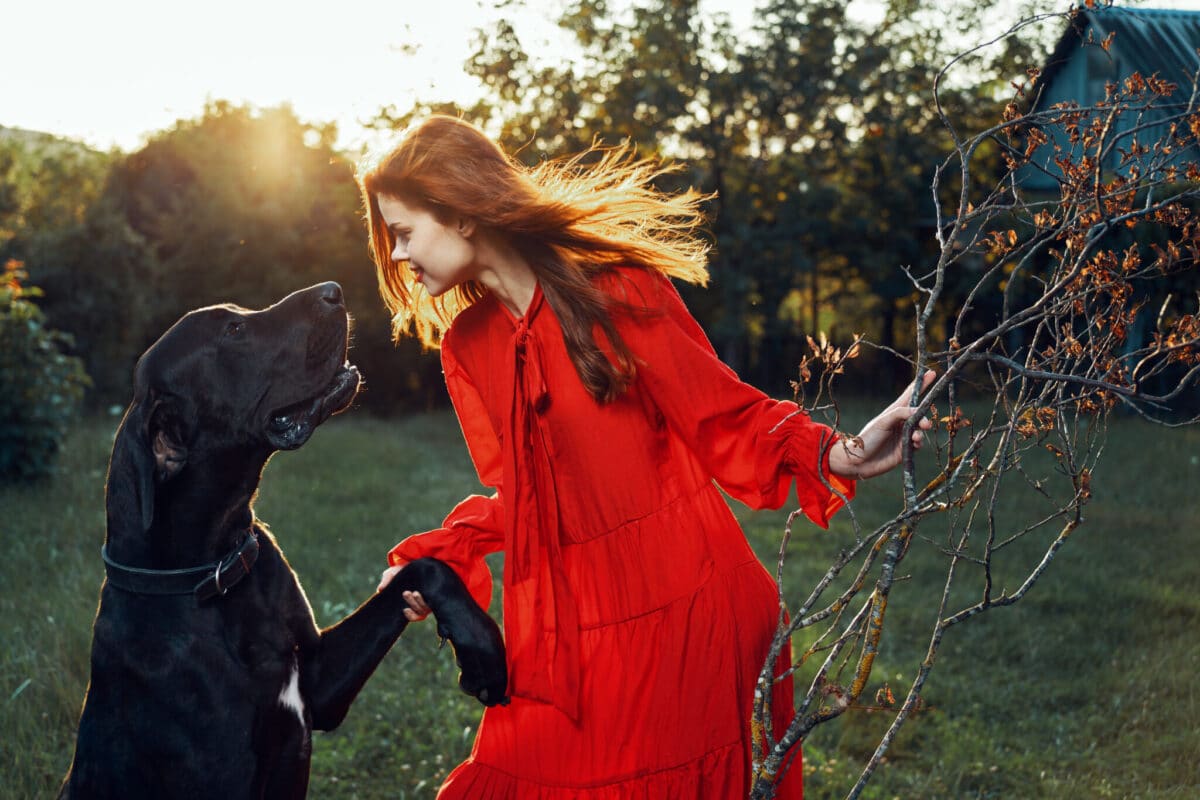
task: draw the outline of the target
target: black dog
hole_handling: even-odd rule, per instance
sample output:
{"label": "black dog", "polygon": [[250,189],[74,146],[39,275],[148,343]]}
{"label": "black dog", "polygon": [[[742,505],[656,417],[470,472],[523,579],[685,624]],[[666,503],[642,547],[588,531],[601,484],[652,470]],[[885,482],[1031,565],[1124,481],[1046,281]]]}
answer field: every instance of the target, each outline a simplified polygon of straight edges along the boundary
{"label": "black dog", "polygon": [[115,437],[107,484],[107,540],[103,552],[107,573],[94,626],[90,684],[83,705],[73,763],[59,795],[66,798],[198,798],[226,800],[304,797],[307,788],[312,729],[329,730],[340,724],[357,693],[405,627],[403,590],[419,590],[437,617],[439,634],[454,644],[462,689],[486,704],[505,702],[507,675],[499,628],[474,602],[457,576],[441,562],[425,559],[407,565],[388,586],[337,625],[320,631],[301,587],[272,536],[255,518],[251,508],[263,467],[274,451],[300,447],[324,420],[348,406],[359,388],[359,372],[346,363],[348,320],[339,285],[330,282],[295,293],[256,313],[232,306],[209,307],[187,314],[143,355],[136,368],[135,395]]}

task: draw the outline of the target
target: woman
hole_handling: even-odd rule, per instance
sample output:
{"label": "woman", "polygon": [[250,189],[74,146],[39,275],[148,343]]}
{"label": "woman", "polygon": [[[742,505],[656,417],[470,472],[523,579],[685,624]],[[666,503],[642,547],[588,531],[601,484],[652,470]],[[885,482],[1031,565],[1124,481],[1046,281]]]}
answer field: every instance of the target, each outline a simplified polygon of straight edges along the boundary
{"label": "woman", "polygon": [[[904,396],[865,428],[859,444],[834,443],[831,430],[740,381],[718,358],[668,279],[705,280],[706,247],[697,235],[704,197],[692,191],[666,196],[651,185],[661,171],[618,150],[527,169],[516,164],[474,126],[440,115],[408,129],[392,151],[360,172],[375,263],[397,336],[412,331],[429,345],[439,342],[447,386],[481,482],[497,493],[464,499],[438,529],[405,539],[391,551],[382,586],[405,562],[432,555],[454,566],[484,609],[493,583],[483,555],[504,551],[503,604],[512,704],[485,710],[471,757],[447,778],[440,798],[602,798],[614,800],[744,796],[750,781],[748,722],[754,683],[772,635],[778,608],[774,583],[754,556],[716,485],[751,507],[780,507],[794,482],[803,512],[821,527],[854,491],[854,479],[884,472],[899,463],[901,426],[911,413]],[[775,708],[791,710],[791,685],[781,682]],[[406,615],[417,620],[429,611],[415,594]],[[799,796],[799,766],[782,796]]]}

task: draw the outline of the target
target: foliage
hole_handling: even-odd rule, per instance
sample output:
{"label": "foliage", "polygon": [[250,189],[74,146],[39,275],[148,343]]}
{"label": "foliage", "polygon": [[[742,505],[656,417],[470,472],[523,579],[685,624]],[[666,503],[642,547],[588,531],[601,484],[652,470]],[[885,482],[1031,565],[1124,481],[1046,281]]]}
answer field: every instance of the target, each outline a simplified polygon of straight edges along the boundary
{"label": "foliage", "polygon": [[[467,68],[485,85],[486,97],[461,113],[497,132],[508,149],[531,161],[580,149],[594,139],[629,138],[643,152],[686,161],[675,180],[718,192],[710,231],[716,245],[711,290],[685,290],[686,298],[725,360],[749,381],[773,392],[787,391],[781,365],[800,361],[806,333],[862,331],[885,347],[901,347],[902,319],[916,296],[896,265],[921,264],[934,256],[928,172],[950,143],[928,98],[934,65],[950,31],[978,28],[995,9],[962,3],[950,10],[926,1],[888,3],[883,20],[866,25],[833,0],[773,0],[757,9],[749,31],[691,1],[645,0],[632,5],[581,0],[564,4],[559,24],[579,47],[579,57],[566,65],[541,63],[506,21],[482,32]],[[444,401],[437,360],[408,341],[392,348],[384,309],[377,296],[348,155],[334,151],[332,127],[300,122],[288,107],[258,110],[215,100],[198,119],[181,121],[132,154],[98,154],[60,141],[0,143],[0,257],[20,257],[48,296],[44,310],[53,326],[73,334],[93,380],[92,407],[124,402],[134,359],[181,312],[211,301],[257,306],[318,280],[339,279],[358,322],[354,356],[369,381],[362,402],[378,412],[427,407]],[[1004,104],[997,87],[1007,86],[1032,46],[1024,38],[1011,48],[975,58],[942,99],[954,109],[983,118]],[[458,112],[452,105],[427,103],[404,113],[382,111],[377,124],[390,130],[429,110]],[[877,364],[846,379],[866,384],[885,380],[894,363],[867,351]]]}
{"label": "foliage", "polygon": [[31,135],[27,137],[0,136],[0,263],[13,259],[34,263],[41,243],[58,235],[63,229],[79,222],[99,193],[112,157],[89,149],[76,143],[43,135]]}
{"label": "foliage", "polygon": [[71,346],[70,337],[47,327],[41,310],[34,301],[42,294],[38,287],[22,286],[25,275],[20,263],[11,259],[6,265],[0,285],[0,481],[38,478],[49,473],[70,423],[76,418],[88,378],[79,359],[64,352]]}
{"label": "foliage", "polygon": [[[934,256],[928,173],[952,142],[939,121],[929,91],[949,30],[978,28],[993,9],[968,4],[890,3],[878,25],[852,16],[841,0],[772,0],[756,7],[751,30],[738,30],[726,16],[710,13],[694,0],[645,0],[627,6],[598,0],[566,2],[558,24],[575,42],[581,55],[567,64],[539,61],[507,20],[479,33],[477,50],[466,66],[487,88],[485,99],[457,112],[493,131],[509,151],[528,161],[579,151],[594,139],[631,141],[645,154],[682,159],[688,167],[678,178],[718,196],[712,208],[712,289],[684,293],[724,360],[753,384],[781,391],[786,387],[778,366],[800,361],[805,335],[836,326],[836,332],[864,331],[887,347],[897,344],[899,314],[912,303],[913,289],[896,267]],[[1001,52],[980,54],[943,102],[982,118],[997,115],[1003,104],[996,86],[1006,86],[1029,45],[1018,45]],[[401,114],[386,108],[375,124],[393,130],[430,111],[457,111],[445,104],[428,103]]]}
{"label": "foliage", "polygon": [[[156,136],[140,151],[114,159],[96,190],[80,197],[83,206],[53,229],[25,226],[17,240],[30,255],[31,272],[50,296],[45,311],[56,326],[73,334],[96,383],[96,406],[125,402],[136,357],[183,313],[198,306],[226,302],[261,308],[302,287],[333,279],[342,283],[358,332],[352,356],[369,381],[363,402],[379,410],[430,406],[443,398],[437,361],[407,342],[398,351],[391,345],[386,311],[377,296],[351,163],[333,150],[334,128],[302,123],[288,107],[262,110],[213,101],[199,119],[183,121]],[[27,207],[37,207],[45,188],[34,181],[19,192]]]}

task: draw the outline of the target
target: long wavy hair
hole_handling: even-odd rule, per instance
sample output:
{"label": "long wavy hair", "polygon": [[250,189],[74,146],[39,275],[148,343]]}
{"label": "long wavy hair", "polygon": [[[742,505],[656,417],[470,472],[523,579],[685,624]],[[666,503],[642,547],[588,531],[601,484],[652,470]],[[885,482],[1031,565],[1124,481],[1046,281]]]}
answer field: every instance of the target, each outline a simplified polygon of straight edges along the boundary
{"label": "long wavy hair", "polygon": [[[508,156],[478,128],[458,118],[436,115],[408,128],[390,151],[360,164],[358,176],[368,221],[371,254],[376,265],[382,298],[391,312],[393,336],[416,335],[424,345],[434,348],[456,315],[488,293],[479,282],[467,282],[436,298],[429,295],[404,263],[393,260],[394,238],[380,212],[378,198],[382,194],[424,207],[443,221],[463,216],[506,237],[531,265],[545,298],[559,319],[569,354],[585,387],[601,403],[615,398],[632,382],[636,372],[633,357],[612,322],[614,300],[596,284],[596,278],[619,266],[648,269],[689,282],[706,283],[708,244],[701,231],[706,219],[701,206],[709,197],[692,189],[671,195],[655,188],[654,180],[676,170],[657,161],[641,158],[628,146],[607,148],[596,145],[574,156],[527,167]],[[605,338],[612,358],[603,353],[597,334]]]}

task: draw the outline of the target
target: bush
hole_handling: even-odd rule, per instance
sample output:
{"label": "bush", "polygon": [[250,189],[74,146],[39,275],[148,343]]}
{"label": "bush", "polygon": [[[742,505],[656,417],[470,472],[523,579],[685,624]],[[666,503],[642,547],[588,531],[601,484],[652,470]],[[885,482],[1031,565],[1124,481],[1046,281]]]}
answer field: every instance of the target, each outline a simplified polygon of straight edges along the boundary
{"label": "bush", "polygon": [[78,415],[85,387],[91,383],[80,360],[62,352],[71,346],[71,337],[46,327],[41,309],[33,301],[43,293],[36,287],[21,285],[25,276],[21,262],[10,260],[5,266],[0,291],[0,481],[29,480],[49,473],[68,426]]}

